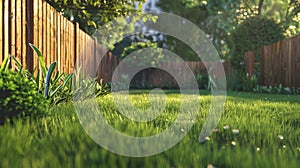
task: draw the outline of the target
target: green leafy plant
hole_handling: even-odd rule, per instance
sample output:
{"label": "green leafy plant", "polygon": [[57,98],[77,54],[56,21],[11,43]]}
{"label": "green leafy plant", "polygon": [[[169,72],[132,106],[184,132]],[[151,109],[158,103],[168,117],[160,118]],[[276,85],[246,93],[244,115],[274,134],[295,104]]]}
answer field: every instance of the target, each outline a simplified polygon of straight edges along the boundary
{"label": "green leafy plant", "polygon": [[6,117],[11,118],[17,115],[22,113],[25,115],[30,115],[34,114],[35,115],[47,112],[48,101],[40,94],[38,92],[36,86],[30,79],[12,71],[11,69],[7,69],[3,68],[5,63],[1,65],[0,76],[0,123],[3,123]]}
{"label": "green leafy plant", "polygon": [[203,75],[200,73],[198,69],[195,71],[195,78],[198,84],[199,89],[209,89],[210,85],[210,79],[208,75],[208,74]]}
{"label": "green leafy plant", "polygon": [[39,49],[32,44],[29,44],[38,56],[41,67],[37,69],[38,72],[34,74],[25,69],[19,60],[15,57],[10,55],[4,59],[0,67],[0,71],[9,71],[13,70],[9,68],[10,60],[13,60],[16,66],[15,70],[20,77],[26,78],[32,82],[35,86],[37,93],[43,95],[48,101],[49,99],[50,104],[57,104],[63,102],[67,102],[72,101],[74,94],[79,95],[90,89],[92,87],[94,87],[92,94],[84,96],[87,97],[94,94],[97,97],[110,92],[110,84],[108,83],[104,84],[100,79],[97,83],[97,78],[91,79],[93,78],[88,78],[83,80],[81,72],[79,74],[77,79],[75,80],[79,82],[77,89],[73,88],[74,82],[74,74],[67,74],[63,72],[61,73],[55,70],[58,63],[53,62],[47,67],[45,62],[44,62],[42,54]]}
{"label": "green leafy plant", "polygon": [[99,82],[96,82],[96,84],[95,88],[96,92],[95,96],[98,97],[102,95],[108,94],[110,91],[111,86],[110,83],[103,83],[103,81],[101,78]]}
{"label": "green leafy plant", "polygon": [[58,72],[60,71],[55,71],[55,70],[57,63],[55,62],[51,63],[49,67],[47,67],[44,61],[42,54],[39,49],[32,44],[29,44],[32,49],[34,50],[37,55],[39,59],[40,65],[41,65],[42,75],[39,75],[39,72],[36,77],[32,76],[38,87],[40,92],[43,92],[44,96],[48,99],[49,99],[51,103],[57,104],[65,100],[70,100],[72,88],[72,82],[73,74],[67,74]]}
{"label": "green leafy plant", "polygon": [[284,87],[280,84],[279,86],[265,86],[257,85],[253,90],[253,92],[259,93],[274,94],[279,94],[296,95],[300,95],[300,88],[293,87],[289,88],[291,87]]}
{"label": "green leafy plant", "polygon": [[253,90],[257,85],[259,80],[256,76],[256,75],[251,76],[241,71],[234,71],[230,77],[229,77],[227,81],[228,83],[229,90],[240,91],[245,91],[249,92],[253,91]]}
{"label": "green leafy plant", "polygon": [[73,93],[73,97],[75,101],[80,100],[88,99],[94,97],[98,97],[110,93],[111,89],[111,83],[104,83],[102,79],[98,80],[98,78],[93,78],[89,76],[84,76],[82,73],[82,69],[79,67],[75,72],[76,75],[73,77],[74,81],[74,85],[72,93]]}

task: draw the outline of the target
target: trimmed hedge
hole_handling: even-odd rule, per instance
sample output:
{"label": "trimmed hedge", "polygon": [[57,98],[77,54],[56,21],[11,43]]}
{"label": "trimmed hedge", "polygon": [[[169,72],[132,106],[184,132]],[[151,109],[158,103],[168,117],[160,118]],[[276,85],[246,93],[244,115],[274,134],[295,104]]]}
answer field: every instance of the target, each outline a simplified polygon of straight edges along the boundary
{"label": "trimmed hedge", "polygon": [[246,20],[237,27],[231,36],[231,46],[232,50],[231,61],[233,67],[239,70],[244,70],[244,65],[240,64],[244,59],[244,53],[248,51],[254,51],[257,62],[259,59],[259,49],[262,47],[284,39],[285,38],[283,34],[285,30],[277,24],[272,19],[268,19],[263,17],[254,17]]}

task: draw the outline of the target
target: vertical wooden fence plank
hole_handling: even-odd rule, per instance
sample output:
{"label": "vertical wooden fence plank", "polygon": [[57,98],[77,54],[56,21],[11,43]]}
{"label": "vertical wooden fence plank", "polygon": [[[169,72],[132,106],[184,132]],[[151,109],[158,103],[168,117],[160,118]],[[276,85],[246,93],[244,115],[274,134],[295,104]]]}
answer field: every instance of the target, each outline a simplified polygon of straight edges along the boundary
{"label": "vertical wooden fence plank", "polygon": [[4,23],[3,24],[4,10],[3,5],[4,1],[1,1],[0,4],[0,34],[1,32],[0,37],[0,64],[2,63],[4,55],[3,56],[4,50],[3,51],[4,38],[4,31],[3,27]]}
{"label": "vertical wooden fence plank", "polygon": [[[40,0],[33,0],[33,18],[31,18],[33,21],[33,44],[40,49],[39,46],[39,30],[40,32],[39,27],[39,6]],[[34,53],[33,60],[33,65],[34,73],[37,74],[39,69],[39,60],[36,53]]]}
{"label": "vertical wooden fence plank", "polygon": [[297,45],[300,45],[300,44],[295,43],[297,42],[297,41],[295,37],[293,37],[293,39],[292,37],[290,41],[291,43],[290,42],[291,48],[291,52],[290,50],[291,54],[291,82],[292,86],[295,86],[296,82],[295,75],[296,71],[295,73],[297,58],[296,60],[297,54],[296,56],[297,52],[296,54],[297,49]]}
{"label": "vertical wooden fence plank", "polygon": [[65,19],[66,30],[65,35],[66,39],[65,43],[66,41],[66,51],[64,56],[65,62],[65,70],[63,71],[68,72],[69,58],[68,60],[69,50],[69,25],[67,19]]}
{"label": "vertical wooden fence plank", "polygon": [[43,26],[43,30],[42,34],[43,38],[42,37],[43,41],[42,45],[43,51],[42,49],[43,57],[46,64],[47,60],[47,46],[48,40],[47,42],[48,38],[47,40],[48,24],[47,8],[47,4],[48,5],[44,0],[43,3],[42,7],[43,13],[42,11],[43,15],[42,13],[43,17],[43,21],[42,19],[43,23],[42,22]]}
{"label": "vertical wooden fence plank", "polygon": [[50,20],[50,40],[49,38],[50,42],[49,40],[50,46],[48,55],[50,58],[49,66],[52,62],[56,61],[53,59],[55,58],[54,49],[54,36],[55,38],[54,29],[55,29],[54,26],[54,22],[53,11],[50,5],[47,6],[49,6]]}
{"label": "vertical wooden fence plank", "polygon": [[40,31],[34,33],[38,34],[38,47],[42,53],[42,54],[44,53],[43,50],[43,6],[44,0],[39,0],[38,7],[38,23],[35,24],[38,24],[38,30]]}
{"label": "vertical wooden fence plank", "polygon": [[[53,38],[52,36],[53,43],[52,41],[53,47],[53,54],[52,58],[53,56],[53,61],[57,61],[55,62],[59,61],[56,59],[58,58],[57,53],[57,33],[58,35],[57,28],[57,22],[56,18],[57,19],[56,15],[56,11],[52,8],[53,14]],[[58,70],[57,66],[56,69],[57,70]]]}
{"label": "vertical wooden fence plank", "polygon": [[51,22],[50,7],[47,3],[46,5],[47,21],[46,39],[48,40],[45,41],[46,45],[46,53],[43,55],[46,55],[45,60],[46,60],[46,64],[49,65],[50,65],[51,59]]}
{"label": "vertical wooden fence plank", "polygon": [[254,74],[254,52],[248,52],[244,54],[246,55],[244,57],[245,63],[245,69],[246,73],[250,75],[251,76],[255,75]]}
{"label": "vertical wooden fence plank", "polygon": [[71,69],[71,58],[70,60],[71,56],[71,44],[72,38],[71,40],[71,35],[72,29],[71,31],[72,23],[71,25],[69,21],[68,24],[68,35],[67,33],[68,37],[68,53],[66,57],[68,61],[67,65],[68,67],[66,72],[69,73],[70,73]]}
{"label": "vertical wooden fence plank", "polygon": [[70,57],[69,55],[70,62],[69,67],[70,65],[69,69],[69,73],[73,73],[74,69],[74,63],[75,51],[74,53],[75,49],[74,51],[75,45],[74,41],[75,42],[74,36],[75,38],[74,33],[74,24],[70,22]]}
{"label": "vertical wooden fence plank", "polygon": [[[39,31],[34,33],[38,34],[38,43],[37,47],[38,47],[42,54],[43,55],[45,55],[44,48],[44,38],[43,33],[45,24],[44,26],[44,16],[43,18],[44,12],[43,6],[44,4],[44,0],[40,0],[38,6],[38,23],[35,24],[38,24],[38,29]],[[41,65],[39,61],[37,61],[38,63],[37,68],[39,68],[40,69],[40,72],[39,72],[42,77],[42,73],[43,73],[41,69]]]}
{"label": "vertical wooden fence plank", "polygon": [[65,64],[64,63],[65,47],[65,38],[64,33],[65,35],[65,30],[64,17],[62,17],[60,18],[61,26],[61,52],[60,57],[61,67],[61,71],[64,71],[65,70],[64,67]]}
{"label": "vertical wooden fence plank", "polygon": [[60,16],[58,12],[55,17],[56,17],[57,25],[57,67],[59,72],[62,72],[61,67],[61,60],[60,62],[61,58],[61,27]]}
{"label": "vertical wooden fence plank", "polygon": [[16,46],[16,52],[15,54],[16,58],[20,61],[22,61],[22,52],[21,48],[22,44],[22,15],[21,17],[22,12],[21,7],[22,9],[22,0],[16,0],[16,44],[15,42]]}
{"label": "vertical wooden fence plank", "polygon": [[79,27],[78,23],[75,23],[74,26],[74,36],[75,34],[74,38],[75,42],[74,40],[74,48],[75,46],[74,50],[75,54],[74,59],[74,70],[75,74],[78,69],[78,64],[77,66],[78,62],[78,54],[79,56],[78,49],[78,42],[79,44],[78,35],[78,31]]}
{"label": "vertical wooden fence plank", "polygon": [[[15,0],[11,0],[10,2],[9,9],[10,7],[9,12],[9,26],[10,24],[9,37],[10,41],[9,48],[9,54],[14,55],[12,56],[16,56],[16,3],[15,5],[16,1]],[[11,64],[13,69],[15,69],[15,64],[12,62]]]}
{"label": "vertical wooden fence plank", "polygon": [[292,49],[291,40],[289,39],[286,40],[287,45],[287,49],[288,65],[288,86],[292,86],[292,51],[291,51]]}
{"label": "vertical wooden fence plank", "polygon": [[28,44],[29,43],[34,43],[34,23],[33,19],[34,17],[34,0],[26,0],[26,20],[26,44],[25,44],[27,52],[26,53],[26,59],[27,69],[31,72],[33,72],[34,64],[33,57],[34,59],[33,51]]}
{"label": "vertical wooden fence plank", "polygon": [[80,32],[79,25],[77,22],[75,25],[76,31],[75,29],[76,33],[76,45],[75,43],[76,48],[76,52],[75,67],[75,72],[78,72],[80,63],[79,64],[80,60],[80,46],[79,48],[80,44]]}
{"label": "vertical wooden fence plank", "polygon": [[295,72],[294,76],[295,74],[294,80],[295,78],[295,87],[300,87],[300,72],[299,74],[300,70],[300,35],[298,35],[295,40],[297,40],[292,44],[296,45],[296,48],[294,52],[295,54],[295,65],[294,65],[295,67],[294,72]]}
{"label": "vertical wooden fence plank", "polygon": [[22,64],[25,68],[27,67],[26,60],[26,54],[27,50],[26,45],[26,33],[27,35],[26,28],[27,27],[26,20],[26,0],[21,0],[21,43],[22,41],[21,46],[21,52]]}
{"label": "vertical wooden fence plank", "polygon": [[3,23],[4,27],[4,46],[3,44],[4,50],[3,55],[4,57],[8,56],[9,52],[9,27],[10,29],[9,20],[10,20],[9,17],[9,0],[4,0],[4,25]]}

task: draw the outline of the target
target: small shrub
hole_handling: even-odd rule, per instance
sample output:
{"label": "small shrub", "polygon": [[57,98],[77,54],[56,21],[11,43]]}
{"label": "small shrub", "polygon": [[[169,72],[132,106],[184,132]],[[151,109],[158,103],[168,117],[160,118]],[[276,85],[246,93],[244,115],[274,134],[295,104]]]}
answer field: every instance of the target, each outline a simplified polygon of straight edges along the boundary
{"label": "small shrub", "polygon": [[289,88],[290,87],[284,87],[280,84],[279,86],[265,86],[257,85],[253,90],[253,92],[259,93],[274,94],[279,94],[296,95],[300,95],[300,88],[293,87]]}
{"label": "small shrub", "polygon": [[232,77],[226,82],[228,82],[228,86],[227,84],[229,90],[238,91],[245,91],[250,92],[248,91],[253,91],[253,90],[257,85],[259,80],[258,79],[255,75],[251,76],[247,74],[246,74],[242,71],[236,71],[231,75]]}
{"label": "small shrub", "polygon": [[38,93],[36,85],[27,78],[22,76],[19,74],[15,73],[8,69],[4,71],[0,71],[0,123],[4,122],[5,117],[11,118],[21,113],[27,115],[43,113],[47,111],[48,102],[42,95]]}
{"label": "small shrub", "polygon": [[72,96],[72,88],[73,74],[67,74],[63,72],[55,71],[57,63],[53,62],[47,67],[42,54],[40,50],[37,47],[30,43],[30,47],[34,50],[38,57],[40,62],[42,75],[38,74],[37,76],[31,75],[31,78],[36,84],[40,93],[43,93],[46,98],[50,100],[51,104],[57,104],[61,102],[67,102],[71,100]]}

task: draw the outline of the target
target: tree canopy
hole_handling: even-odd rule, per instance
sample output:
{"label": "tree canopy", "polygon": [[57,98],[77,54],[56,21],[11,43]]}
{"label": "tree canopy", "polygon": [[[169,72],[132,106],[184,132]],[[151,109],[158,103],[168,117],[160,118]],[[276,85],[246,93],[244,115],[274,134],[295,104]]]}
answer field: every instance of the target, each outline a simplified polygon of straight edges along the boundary
{"label": "tree canopy", "polygon": [[[219,52],[221,57],[225,59],[231,58],[232,50],[232,40],[231,36],[236,30],[240,24],[249,19],[258,16],[273,20],[282,30],[287,38],[300,33],[300,0],[222,0],[159,0],[157,5],[162,11],[177,14],[190,20],[197,25],[204,31],[206,32],[209,38]],[[168,45],[170,45],[174,48],[180,49],[182,52],[187,53],[184,48],[179,44],[168,42]]]}
{"label": "tree canopy", "polygon": [[118,17],[122,16],[136,13],[141,12],[142,4],[147,0],[45,0],[50,4],[58,11],[60,12],[70,20],[79,23],[81,29],[85,30],[89,34],[94,33],[95,29],[99,28],[102,25]]}

